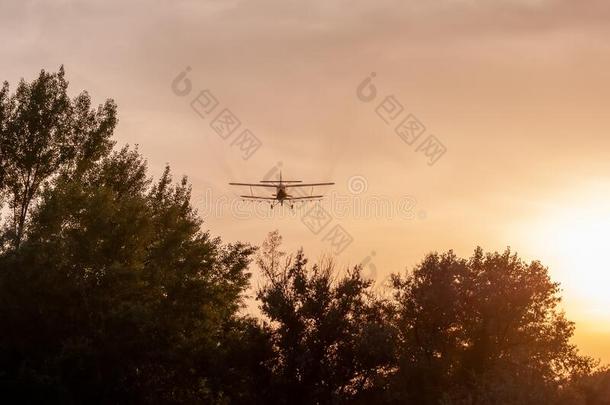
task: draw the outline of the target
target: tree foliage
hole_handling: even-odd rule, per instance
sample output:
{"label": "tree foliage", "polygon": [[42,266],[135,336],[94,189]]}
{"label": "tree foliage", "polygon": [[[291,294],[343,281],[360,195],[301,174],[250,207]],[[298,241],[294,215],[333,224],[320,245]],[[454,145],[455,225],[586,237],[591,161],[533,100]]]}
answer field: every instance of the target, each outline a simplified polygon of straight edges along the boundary
{"label": "tree foliage", "polygon": [[[31,82],[22,81],[12,94],[6,82],[0,91],[0,193],[3,215],[0,226],[0,402],[5,403],[101,403],[314,404],[371,403],[404,404],[609,404],[608,370],[598,369],[569,342],[575,327],[560,310],[560,291],[540,262],[525,263],[510,251],[486,254],[479,248],[466,260],[450,252],[429,254],[412,272],[394,276],[389,298],[376,296],[359,268],[337,269],[330,258],[311,265],[302,250],[293,255],[282,251],[280,233],[272,232],[255,255],[256,247],[240,242],[225,243],[202,230],[203,223],[190,203],[191,191],[186,177],[175,183],[168,166],[158,180],[149,176],[146,162],[135,147],[114,148],[112,134],[117,122],[115,105],[110,99],[94,109],[86,92],[70,99],[63,69],[56,73],[43,72]],[[254,258],[263,275],[256,295],[261,317],[245,316],[246,295],[251,291],[249,265]]]}
{"label": "tree foliage", "polygon": [[405,278],[394,276],[395,298],[400,334],[397,354],[399,369],[393,378],[394,392],[398,397],[420,403],[477,403],[535,404],[556,400],[562,388],[576,376],[589,373],[594,365],[591,359],[578,355],[576,347],[569,342],[575,328],[559,309],[559,285],[549,279],[547,269],[538,262],[526,264],[507,249],[504,253],[485,253],[478,247],[470,259],[460,259],[451,251],[441,255],[431,254]]}
{"label": "tree foliage", "polygon": [[[99,117],[115,114],[110,100],[95,113],[87,113],[89,102],[85,95],[70,103],[65,95],[67,85],[60,74],[43,73],[32,84],[21,83],[16,93],[3,103],[16,111],[4,116],[3,151],[10,135],[18,139],[4,158],[5,175],[4,191],[9,195],[8,206],[15,209],[14,196],[28,195],[31,210],[21,209],[23,217],[8,216],[4,233],[8,241],[0,260],[0,379],[5,390],[19,397],[64,402],[112,403],[121,402],[227,402],[230,391],[255,392],[253,384],[265,374],[261,372],[244,372],[234,378],[240,368],[263,364],[256,356],[265,356],[266,332],[254,321],[238,314],[249,277],[247,269],[254,247],[240,243],[225,245],[201,231],[201,222],[190,204],[190,189],[185,179],[174,185],[168,168],[156,183],[147,176],[146,164],[137,151],[126,147],[111,153],[109,136],[115,121]],[[14,222],[26,224],[22,231],[14,232]],[[250,353],[247,344],[258,346]],[[31,179],[19,184],[30,173]]]}
{"label": "tree foliage", "polygon": [[68,84],[64,76],[64,70],[62,66],[58,73],[48,73],[43,70],[37,79],[29,83],[21,80],[14,94],[10,94],[7,81],[0,91],[0,187],[11,211],[10,220],[6,222],[5,239],[5,247],[9,246],[18,247],[26,230],[29,210],[36,201],[41,187],[60,172],[76,177],[110,151],[113,144],[110,138],[117,122],[115,102],[108,100],[94,110],[91,106],[91,99],[87,93],[83,92],[71,100],[67,93]]}
{"label": "tree foliage", "polygon": [[274,370],[278,403],[339,403],[358,399],[377,389],[390,360],[394,329],[387,321],[388,306],[372,296],[369,290],[372,281],[363,279],[359,268],[350,269],[344,276],[337,276],[332,261],[327,260],[309,267],[302,250],[282,263],[280,259],[286,255],[279,250],[281,239],[275,231],[264,244],[258,263],[266,277],[266,283],[258,292],[262,310],[274,326],[272,334],[276,358]]}

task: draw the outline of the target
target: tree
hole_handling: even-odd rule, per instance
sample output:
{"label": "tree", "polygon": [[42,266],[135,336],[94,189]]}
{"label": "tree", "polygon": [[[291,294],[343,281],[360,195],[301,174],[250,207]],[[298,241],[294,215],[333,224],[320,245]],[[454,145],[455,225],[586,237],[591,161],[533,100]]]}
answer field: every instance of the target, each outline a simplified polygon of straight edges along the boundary
{"label": "tree", "polygon": [[276,359],[274,363],[276,403],[344,403],[372,397],[382,389],[380,383],[392,353],[393,329],[387,321],[387,308],[383,301],[376,300],[368,291],[372,281],[363,279],[358,266],[350,270],[341,278],[335,270],[331,259],[309,267],[302,250],[293,257],[287,257],[280,249],[281,238],[277,231],[270,234],[262,248],[257,262],[267,280],[258,293],[263,314],[271,321]]}
{"label": "tree", "polygon": [[9,214],[0,224],[0,400],[4,403],[183,403],[236,404],[300,403],[535,404],[603,404],[608,402],[608,370],[595,370],[591,359],[580,356],[570,340],[575,327],[560,310],[559,284],[551,282],[547,269],[538,262],[526,263],[510,252],[484,254],[479,247],[469,259],[458,258],[453,252],[429,255],[410,274],[393,276],[393,298],[375,297],[359,266],[340,274],[329,259],[310,266],[302,250],[291,256],[282,251],[280,233],[272,232],[259,250],[257,263],[265,279],[257,294],[264,321],[242,314],[250,277],[248,268],[257,248],[240,242],[226,244],[202,230],[203,223],[190,203],[191,190],[186,177],[174,183],[168,166],[157,181],[148,176],[146,162],[136,148],[114,149],[111,137],[116,123],[116,105],[110,100],[94,110],[86,92],[70,100],[62,67],[58,73],[43,73],[31,83],[21,82],[12,95],[6,82],[0,91],[0,193],[3,211]]}
{"label": "tree", "polygon": [[[12,128],[8,133],[21,134],[5,162],[9,195],[27,196],[19,206],[30,205],[7,221],[27,223],[27,232],[19,231],[13,247],[0,253],[0,367],[0,380],[5,401],[11,393],[21,402],[102,403],[146,402],[153,403],[251,403],[259,400],[256,386],[266,384],[266,357],[270,351],[268,333],[258,322],[239,313],[250,275],[247,270],[254,247],[240,243],[226,245],[201,230],[202,223],[190,203],[190,188],[186,178],[174,185],[168,168],[156,183],[147,176],[146,164],[137,151],[126,148],[112,153],[108,147],[111,143],[102,129],[98,142],[87,128],[83,134],[74,129],[96,127],[100,116],[93,114],[80,127],[70,121],[79,115],[66,112],[77,107],[66,102],[51,110],[38,130]],[[55,75],[42,74],[33,84],[21,84],[16,106],[52,105],[66,90],[62,71]],[[9,126],[31,126],[29,120],[9,119]],[[20,182],[29,170],[30,180]],[[5,231],[14,236],[12,224]],[[41,85],[55,90],[37,90]]]}
{"label": "tree", "polygon": [[525,263],[507,249],[504,253],[485,254],[478,247],[470,259],[460,259],[451,251],[441,255],[431,254],[405,278],[394,276],[396,309],[399,314],[398,326],[400,333],[397,344],[398,370],[393,378],[392,391],[396,400],[407,400],[423,404],[440,402],[474,404],[536,404],[556,401],[561,390],[572,379],[591,371],[593,364],[589,358],[578,355],[577,350],[569,341],[575,328],[559,309],[559,285],[550,281],[547,270],[539,262]]}
{"label": "tree", "polygon": [[91,99],[85,91],[71,100],[67,93],[68,83],[65,79],[63,66],[58,73],[48,73],[43,70],[37,79],[29,83],[22,80],[17,87],[15,94],[9,94],[9,85],[5,81],[0,93],[0,189],[7,199],[11,214],[10,220],[6,225],[4,247],[18,248],[24,236],[29,212],[36,200],[43,184],[61,171],[76,176],[109,152],[113,144],[110,139],[116,124],[116,106],[112,100],[108,100],[95,110],[91,108]]}
{"label": "tree", "polygon": [[610,370],[607,366],[596,370],[592,373],[584,375],[578,378],[573,380],[566,390],[562,394],[561,403],[565,404],[582,405],[606,405],[610,404]]}

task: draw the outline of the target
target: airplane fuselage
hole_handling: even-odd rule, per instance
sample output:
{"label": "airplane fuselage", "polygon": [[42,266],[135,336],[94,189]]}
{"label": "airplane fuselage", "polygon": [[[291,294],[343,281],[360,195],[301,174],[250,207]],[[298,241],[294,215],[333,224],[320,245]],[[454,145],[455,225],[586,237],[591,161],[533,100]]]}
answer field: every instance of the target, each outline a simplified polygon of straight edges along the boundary
{"label": "airplane fuselage", "polygon": [[276,198],[280,203],[284,203],[283,202],[288,196],[285,186],[281,185],[277,187]]}

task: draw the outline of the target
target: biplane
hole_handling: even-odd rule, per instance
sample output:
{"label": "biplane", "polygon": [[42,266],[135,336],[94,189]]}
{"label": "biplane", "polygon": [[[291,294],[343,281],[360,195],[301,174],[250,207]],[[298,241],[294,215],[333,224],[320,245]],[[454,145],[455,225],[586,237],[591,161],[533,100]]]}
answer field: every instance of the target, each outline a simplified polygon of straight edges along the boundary
{"label": "biplane", "polygon": [[[322,199],[324,195],[313,195],[314,187],[321,186],[327,186],[334,185],[334,182],[308,183],[304,183],[300,180],[283,180],[281,171],[278,180],[263,180],[258,183],[229,183],[229,185],[236,186],[245,186],[250,187],[250,195],[240,195],[241,199],[260,202],[266,201],[270,202],[271,209],[279,203],[282,207],[285,202],[290,203],[290,207],[294,209],[294,202],[316,201]],[[270,196],[265,196],[255,195],[253,191],[253,187],[271,188],[275,189],[275,193]],[[298,193],[299,195],[292,191],[289,194],[289,189],[301,190],[306,187],[311,187],[309,194],[301,192]]]}

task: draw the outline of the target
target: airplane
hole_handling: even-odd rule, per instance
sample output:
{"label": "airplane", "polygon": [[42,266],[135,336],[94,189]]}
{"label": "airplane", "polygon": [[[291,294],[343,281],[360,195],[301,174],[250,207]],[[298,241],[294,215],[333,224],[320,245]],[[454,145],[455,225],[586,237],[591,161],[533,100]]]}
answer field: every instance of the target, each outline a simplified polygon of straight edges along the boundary
{"label": "airplane", "polygon": [[[322,199],[324,195],[308,195],[294,196],[287,191],[288,188],[305,187],[312,187],[311,194],[313,194],[313,187],[318,186],[325,186],[334,185],[334,182],[312,183],[304,183],[300,180],[283,180],[281,171],[280,170],[279,180],[263,180],[258,183],[229,183],[229,185],[236,186],[249,186],[251,195],[241,195],[239,196],[245,200],[256,201],[270,201],[271,209],[279,203],[282,207],[285,201],[290,203],[291,210],[294,206],[294,201],[314,201]],[[258,187],[275,188],[275,193],[271,197],[255,196],[252,190],[252,187]]]}

